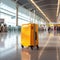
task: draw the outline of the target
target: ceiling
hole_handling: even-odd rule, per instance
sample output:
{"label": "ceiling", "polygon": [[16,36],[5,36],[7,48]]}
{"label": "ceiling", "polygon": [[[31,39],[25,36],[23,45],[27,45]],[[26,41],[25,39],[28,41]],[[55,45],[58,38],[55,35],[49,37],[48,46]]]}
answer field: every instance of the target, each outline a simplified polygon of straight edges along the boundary
{"label": "ceiling", "polygon": [[[56,16],[57,10],[57,8],[58,0],[34,0],[34,1],[41,9],[50,20],[50,21],[55,22],[56,22],[57,18]],[[32,4],[30,0],[17,0],[17,1],[17,3],[22,6],[31,11],[36,10],[36,14],[46,20],[46,18],[40,13],[39,12],[36,7]],[[16,1],[16,0],[13,0],[15,1]]]}

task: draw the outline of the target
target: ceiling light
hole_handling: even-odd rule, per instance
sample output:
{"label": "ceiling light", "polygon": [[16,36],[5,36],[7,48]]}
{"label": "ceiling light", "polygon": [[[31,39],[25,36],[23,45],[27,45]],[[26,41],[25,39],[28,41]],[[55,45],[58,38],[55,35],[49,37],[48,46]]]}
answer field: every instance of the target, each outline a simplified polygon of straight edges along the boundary
{"label": "ceiling light", "polygon": [[58,16],[59,12],[59,10],[60,0],[58,0],[57,8],[57,12],[56,16]]}
{"label": "ceiling light", "polygon": [[50,20],[41,9],[33,0],[31,0],[32,4],[34,4],[34,5],[40,12],[41,13],[42,13],[45,18],[50,22],[52,22]]}

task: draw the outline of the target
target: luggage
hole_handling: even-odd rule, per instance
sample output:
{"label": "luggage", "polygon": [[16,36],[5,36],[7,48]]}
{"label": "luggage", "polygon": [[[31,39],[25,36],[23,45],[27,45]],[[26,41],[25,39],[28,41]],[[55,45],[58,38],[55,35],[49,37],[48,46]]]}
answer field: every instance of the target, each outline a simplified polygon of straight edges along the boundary
{"label": "luggage", "polygon": [[35,45],[38,49],[38,24],[31,23],[29,24],[23,24],[21,28],[21,45],[22,49],[24,47],[31,47],[32,50]]}

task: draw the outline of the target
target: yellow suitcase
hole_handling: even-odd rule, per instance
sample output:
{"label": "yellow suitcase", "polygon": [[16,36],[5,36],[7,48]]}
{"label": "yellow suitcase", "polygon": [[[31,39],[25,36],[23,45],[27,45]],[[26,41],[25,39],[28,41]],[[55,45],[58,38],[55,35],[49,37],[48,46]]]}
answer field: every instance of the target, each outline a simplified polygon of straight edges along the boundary
{"label": "yellow suitcase", "polygon": [[38,49],[38,24],[23,24],[21,28],[21,44],[22,48],[25,47],[31,47],[32,50],[35,45]]}

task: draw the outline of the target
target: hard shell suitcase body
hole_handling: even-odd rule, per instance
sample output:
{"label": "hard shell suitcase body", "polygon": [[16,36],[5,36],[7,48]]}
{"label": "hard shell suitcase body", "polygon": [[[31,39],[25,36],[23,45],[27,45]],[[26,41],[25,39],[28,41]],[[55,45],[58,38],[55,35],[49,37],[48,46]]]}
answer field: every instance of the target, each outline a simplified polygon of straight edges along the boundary
{"label": "hard shell suitcase body", "polygon": [[24,47],[24,46],[27,47],[32,47],[37,46],[38,48],[38,24],[23,24],[21,28],[21,46]]}

